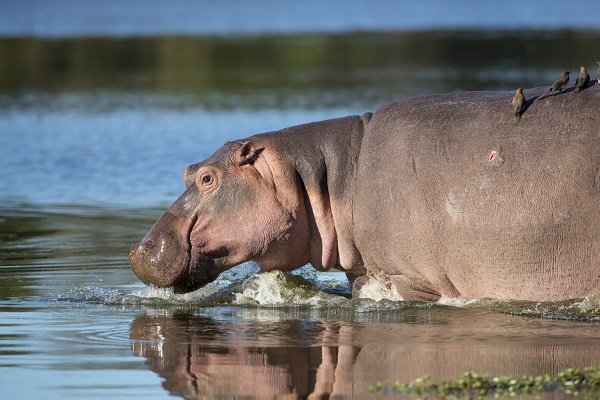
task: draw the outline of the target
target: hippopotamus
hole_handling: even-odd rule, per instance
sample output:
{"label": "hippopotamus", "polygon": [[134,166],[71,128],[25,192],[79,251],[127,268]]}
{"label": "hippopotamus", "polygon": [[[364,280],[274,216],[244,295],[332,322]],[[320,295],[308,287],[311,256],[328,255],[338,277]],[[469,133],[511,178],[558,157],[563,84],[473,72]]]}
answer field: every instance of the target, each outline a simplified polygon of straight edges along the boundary
{"label": "hippopotamus", "polygon": [[183,176],[187,188],[129,253],[133,271],[143,283],[172,288],[179,293],[194,291],[215,279],[220,273],[249,259],[258,263],[262,270],[290,271],[309,263],[319,272],[336,268],[347,273],[356,293],[371,281],[392,289],[404,300],[436,301],[442,297],[472,299],[477,298],[552,301],[582,297],[600,287],[600,85],[595,84],[576,94],[572,88],[540,101],[531,101],[546,91],[545,87],[524,90],[528,102],[521,119],[515,123],[511,106],[513,91],[473,92],[427,95],[387,104],[373,112],[299,125],[226,143],[209,158],[186,168]]}

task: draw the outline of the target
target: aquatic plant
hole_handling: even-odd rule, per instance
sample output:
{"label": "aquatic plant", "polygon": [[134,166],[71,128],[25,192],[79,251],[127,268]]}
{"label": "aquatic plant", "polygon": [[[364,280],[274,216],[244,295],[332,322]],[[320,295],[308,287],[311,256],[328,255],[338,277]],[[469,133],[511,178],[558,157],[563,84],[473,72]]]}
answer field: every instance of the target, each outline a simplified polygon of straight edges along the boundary
{"label": "aquatic plant", "polygon": [[508,301],[491,300],[485,299],[469,304],[470,307],[500,312],[513,315],[539,318],[595,322],[600,320],[600,291],[594,290],[581,299],[574,299],[552,302]]}
{"label": "aquatic plant", "polygon": [[449,397],[460,398],[483,398],[489,396],[497,397],[531,395],[537,395],[547,392],[560,391],[569,395],[582,395],[595,398],[600,397],[600,365],[583,368],[566,368],[554,377],[547,374],[535,376],[523,376],[519,378],[510,376],[492,376],[471,371],[466,372],[460,377],[454,380],[444,380],[438,383],[432,383],[429,377],[425,376],[408,383],[396,382],[392,384],[385,382],[378,382],[369,388],[370,392],[378,394],[403,394],[414,395],[419,398],[445,398]]}

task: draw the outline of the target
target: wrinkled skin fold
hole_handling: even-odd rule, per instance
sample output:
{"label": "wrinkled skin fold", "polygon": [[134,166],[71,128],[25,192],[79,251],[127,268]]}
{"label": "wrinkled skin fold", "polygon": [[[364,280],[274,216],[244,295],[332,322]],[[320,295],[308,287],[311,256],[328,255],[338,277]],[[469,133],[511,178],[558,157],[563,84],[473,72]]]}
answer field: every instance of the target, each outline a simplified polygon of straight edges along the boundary
{"label": "wrinkled skin fold", "polygon": [[185,169],[186,189],[139,243],[133,245],[129,257],[134,272],[146,284],[173,288],[178,292],[191,292],[212,281],[223,271],[245,261],[254,260],[265,270],[289,271],[310,262],[320,272],[336,267],[346,272],[357,291],[375,281],[407,300],[435,301],[441,297],[517,299],[547,301],[581,297],[600,286],[600,160],[600,85],[595,84],[576,94],[571,89],[540,102],[533,102],[546,88],[525,89],[528,102],[519,123],[515,124],[511,104],[513,92],[478,92],[424,96],[387,105],[372,113],[306,124],[227,143],[210,158]]}

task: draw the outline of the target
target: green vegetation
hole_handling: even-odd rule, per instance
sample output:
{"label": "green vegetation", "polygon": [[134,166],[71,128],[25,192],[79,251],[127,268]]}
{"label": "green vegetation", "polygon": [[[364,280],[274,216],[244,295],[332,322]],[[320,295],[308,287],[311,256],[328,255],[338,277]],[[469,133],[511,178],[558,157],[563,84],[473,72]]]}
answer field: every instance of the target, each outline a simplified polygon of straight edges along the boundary
{"label": "green vegetation", "polygon": [[473,372],[466,372],[456,380],[442,381],[438,383],[431,383],[429,377],[421,377],[409,383],[396,382],[396,384],[378,383],[370,387],[371,393],[384,394],[403,394],[414,395],[420,398],[445,398],[449,397],[462,398],[483,398],[487,396],[501,397],[508,396],[538,395],[548,392],[560,391],[569,395],[582,395],[595,398],[600,397],[600,366],[595,366],[584,368],[568,368],[559,373],[555,378],[547,374],[536,376],[524,376],[520,378],[508,376],[499,376],[493,377],[487,374],[481,374]]}
{"label": "green vegetation", "polygon": [[[589,50],[596,47],[600,34],[592,31],[426,31],[422,32],[404,32],[283,35],[238,37],[209,37],[166,36],[143,38],[74,38],[55,40],[28,38],[0,38],[0,91],[25,90],[80,90],[132,88],[159,91],[182,91],[199,94],[214,90],[239,92],[278,89],[296,90],[302,93],[317,89],[334,90],[338,88],[361,87],[381,90],[391,86],[391,92],[398,93],[408,85],[425,86],[423,92],[428,93],[460,88],[467,90],[505,88],[505,80],[515,80],[508,88],[518,85],[535,86],[547,83],[542,74],[547,68],[551,77],[566,66],[573,69],[581,65],[596,66]],[[440,88],[439,78],[448,85]]]}
{"label": "green vegetation", "polygon": [[553,302],[504,301],[492,300],[483,300],[472,306],[486,310],[500,312],[513,315],[546,319],[557,319],[593,322],[600,321],[600,291],[592,291],[588,295],[581,299],[575,299]]}

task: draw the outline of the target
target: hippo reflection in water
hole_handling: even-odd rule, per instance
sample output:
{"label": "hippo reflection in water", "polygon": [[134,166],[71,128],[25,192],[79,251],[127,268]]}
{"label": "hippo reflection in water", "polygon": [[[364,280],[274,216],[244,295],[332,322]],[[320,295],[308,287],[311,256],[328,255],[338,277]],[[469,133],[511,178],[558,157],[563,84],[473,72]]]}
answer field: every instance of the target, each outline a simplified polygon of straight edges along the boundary
{"label": "hippo reflection in water", "polygon": [[465,371],[472,370],[498,375],[512,376],[554,374],[568,367],[583,367],[596,364],[600,357],[600,343],[586,324],[569,321],[548,321],[519,318],[501,314],[441,309],[428,311],[422,309],[414,321],[415,313],[395,313],[401,320],[394,323],[373,323],[359,324],[347,322],[305,321],[285,321],[262,323],[226,322],[186,315],[171,317],[139,317],[131,325],[132,352],[146,358],[148,367],[164,379],[163,385],[170,393],[188,399],[209,398],[283,398],[287,395],[297,398],[331,398],[338,395],[347,398],[365,398],[369,387],[378,381],[407,382],[428,374],[434,382],[458,377]]}
{"label": "hippo reflection in water", "polygon": [[[164,214],[141,242],[134,245],[129,256],[135,274],[145,283],[189,293],[214,280],[223,271],[245,261],[254,260],[265,270],[289,271],[310,262],[318,271],[338,268],[347,273],[357,291],[372,279],[396,291],[405,300],[437,301],[441,296],[549,301],[582,297],[600,285],[600,86],[596,84],[579,93],[566,92],[529,105],[518,124],[514,124],[511,106],[512,92],[476,92],[426,96],[400,101],[363,115],[310,123],[227,143],[207,160],[188,167],[185,173],[186,190]],[[526,98],[532,99],[544,92],[544,88],[525,90]]]}

